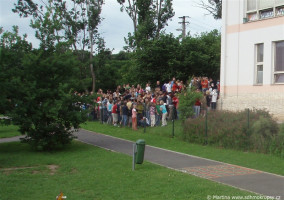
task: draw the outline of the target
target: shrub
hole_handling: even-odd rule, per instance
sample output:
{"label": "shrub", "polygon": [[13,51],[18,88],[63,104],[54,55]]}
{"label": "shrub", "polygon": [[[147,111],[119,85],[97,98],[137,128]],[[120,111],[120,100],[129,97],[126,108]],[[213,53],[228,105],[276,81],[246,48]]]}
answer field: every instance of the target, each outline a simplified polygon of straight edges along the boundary
{"label": "shrub", "polygon": [[227,148],[246,151],[252,151],[275,154],[283,156],[284,152],[284,136],[280,135],[277,123],[267,111],[254,109],[249,111],[245,110],[237,112],[223,111],[215,111],[208,112],[207,119],[207,133],[206,130],[206,117],[200,117],[196,119],[188,119],[183,123],[184,129],[183,140],[194,143],[202,144],[206,144],[223,148]]}
{"label": "shrub", "polygon": [[284,124],[283,122],[280,126],[280,133],[279,134],[284,136]]}
{"label": "shrub", "polygon": [[250,138],[253,141],[251,142],[253,150],[258,151],[265,153],[269,151],[270,145],[270,143],[278,132],[279,131],[278,126],[276,121],[275,121],[271,118],[265,118],[261,116],[257,121],[255,121],[252,127],[252,134]]}
{"label": "shrub", "polygon": [[180,115],[181,120],[183,121],[190,117],[194,115],[193,107],[197,99],[201,99],[203,96],[201,92],[196,92],[196,89],[193,87],[189,88],[188,88],[180,93],[178,96],[179,100],[179,107],[178,109],[181,114]]}
{"label": "shrub", "polygon": [[269,147],[269,153],[279,156],[283,158],[284,158],[284,135],[279,135],[281,134],[277,135],[276,135],[271,138],[271,141]]}

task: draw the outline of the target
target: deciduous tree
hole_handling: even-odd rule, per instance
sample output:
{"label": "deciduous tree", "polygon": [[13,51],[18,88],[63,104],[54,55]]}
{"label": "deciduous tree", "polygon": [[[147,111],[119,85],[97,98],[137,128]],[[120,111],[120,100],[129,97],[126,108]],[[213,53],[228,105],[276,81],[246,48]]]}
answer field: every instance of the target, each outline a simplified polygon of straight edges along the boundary
{"label": "deciduous tree", "polygon": [[141,46],[141,41],[145,39],[147,40],[151,39],[155,39],[159,38],[161,31],[166,27],[167,23],[174,15],[172,4],[172,0],[127,0],[129,1],[123,0],[117,0],[121,7],[121,11],[125,10],[131,19],[133,23],[133,27],[134,31],[133,34],[129,33],[126,42],[129,47],[133,49]]}
{"label": "deciduous tree", "polygon": [[209,12],[209,14],[211,14],[214,18],[215,19],[221,19],[222,17],[222,0],[200,0],[202,1],[198,1],[197,5],[202,8]]}
{"label": "deciduous tree", "polygon": [[14,12],[18,13],[22,17],[32,17],[31,25],[36,31],[36,37],[41,41],[40,45],[42,49],[53,51],[56,46],[65,50],[72,47],[77,53],[80,60],[84,60],[85,54],[84,52],[88,47],[90,51],[89,60],[90,72],[92,79],[92,91],[96,90],[95,89],[96,78],[92,60],[94,49],[93,50],[97,38],[99,38],[98,31],[98,26],[101,21],[100,15],[102,8],[103,0],[73,0],[69,1],[57,0],[49,1],[51,0],[43,0],[36,4],[34,0],[18,0],[18,2],[15,6]]}

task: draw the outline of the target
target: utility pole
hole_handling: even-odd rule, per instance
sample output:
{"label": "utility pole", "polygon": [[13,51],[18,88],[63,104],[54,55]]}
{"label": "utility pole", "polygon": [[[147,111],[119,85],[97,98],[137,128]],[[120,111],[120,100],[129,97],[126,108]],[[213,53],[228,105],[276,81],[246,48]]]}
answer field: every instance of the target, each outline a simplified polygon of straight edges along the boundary
{"label": "utility pole", "polygon": [[178,18],[182,19],[182,22],[179,22],[179,24],[182,24],[182,29],[177,29],[178,31],[182,31],[182,37],[185,38],[186,36],[186,24],[190,24],[188,23],[190,22],[186,21],[186,18],[191,18],[188,16],[183,16]]}

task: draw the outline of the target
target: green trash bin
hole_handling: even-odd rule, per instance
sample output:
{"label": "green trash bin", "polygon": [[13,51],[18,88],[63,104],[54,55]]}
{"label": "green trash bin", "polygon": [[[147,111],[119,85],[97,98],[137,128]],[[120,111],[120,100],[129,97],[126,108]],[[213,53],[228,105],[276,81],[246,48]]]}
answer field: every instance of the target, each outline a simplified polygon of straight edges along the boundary
{"label": "green trash bin", "polygon": [[137,164],[142,164],[144,159],[145,145],[145,140],[141,139],[140,139],[136,141],[136,149],[137,147],[135,162]]}

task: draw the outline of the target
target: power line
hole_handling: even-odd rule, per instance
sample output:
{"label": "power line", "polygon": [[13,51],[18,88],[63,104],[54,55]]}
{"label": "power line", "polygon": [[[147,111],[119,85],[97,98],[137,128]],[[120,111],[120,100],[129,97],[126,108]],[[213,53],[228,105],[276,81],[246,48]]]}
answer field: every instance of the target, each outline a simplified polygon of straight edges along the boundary
{"label": "power line", "polygon": [[205,22],[197,18],[193,17],[190,18],[192,19],[198,23],[199,24],[205,25],[206,27],[210,27],[214,29],[216,29],[216,27],[212,26],[212,24],[205,23]]}
{"label": "power line", "polygon": [[197,26],[201,28],[202,29],[208,30],[212,30],[213,28],[214,27],[209,27],[205,25],[200,24],[193,22],[191,23],[193,26]]}

